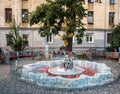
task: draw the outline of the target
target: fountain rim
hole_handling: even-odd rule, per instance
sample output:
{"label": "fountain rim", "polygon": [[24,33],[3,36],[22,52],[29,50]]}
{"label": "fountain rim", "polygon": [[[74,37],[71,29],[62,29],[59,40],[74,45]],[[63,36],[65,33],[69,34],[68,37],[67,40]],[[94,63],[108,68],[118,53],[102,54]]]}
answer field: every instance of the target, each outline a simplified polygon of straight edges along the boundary
{"label": "fountain rim", "polygon": [[[44,85],[39,87],[43,87],[47,89],[59,89],[59,90],[62,89],[65,90],[66,88],[67,90],[85,89],[85,88],[92,88],[92,87],[95,87],[98,86],[99,87],[99,86],[103,86],[115,82],[115,79],[113,81],[110,81],[109,83],[106,83],[102,85],[88,86],[87,87],[83,87],[81,88],[81,87],[75,87],[75,88],[71,88],[71,87],[56,87],[56,85],[51,87],[51,86],[49,87],[49,86]],[[53,63],[54,61],[59,61],[59,62],[64,60],[51,60],[51,61],[45,61],[45,62],[47,62],[46,65],[48,62]],[[77,60],[77,61],[87,61],[87,60]],[[30,67],[32,68],[33,67],[34,68],[34,66],[29,66],[29,69]],[[89,62],[92,63],[92,61],[88,61]],[[99,65],[98,62],[94,62],[97,63]],[[38,62],[41,63],[41,61]],[[102,69],[104,69],[102,68]],[[76,60],[75,60],[76,61]],[[44,61],[43,61],[44,62]],[[37,62],[36,62],[37,63]],[[82,63],[81,64],[82,64]],[[32,65],[32,64],[31,64]],[[101,64],[100,64],[101,65]],[[110,67],[110,66],[109,66]],[[98,68],[98,67],[97,67]],[[47,78],[47,77],[46,78]],[[59,79],[59,78],[58,78]],[[70,80],[71,80],[71,79]],[[78,80],[78,79],[77,79]],[[67,80],[66,81],[67,81]],[[69,81],[69,80],[68,80]]]}
{"label": "fountain rim", "polygon": [[[73,69],[67,69],[69,70],[62,69],[66,71],[62,72],[58,72],[60,71],[57,72],[53,71],[55,69],[60,67],[58,66],[56,67],[55,67],[48,69],[48,72],[55,75],[60,75],[65,76],[72,75],[70,76],[74,75],[81,74],[86,70],[83,68],[82,68],[74,66]],[[71,73],[74,69],[78,72]]]}

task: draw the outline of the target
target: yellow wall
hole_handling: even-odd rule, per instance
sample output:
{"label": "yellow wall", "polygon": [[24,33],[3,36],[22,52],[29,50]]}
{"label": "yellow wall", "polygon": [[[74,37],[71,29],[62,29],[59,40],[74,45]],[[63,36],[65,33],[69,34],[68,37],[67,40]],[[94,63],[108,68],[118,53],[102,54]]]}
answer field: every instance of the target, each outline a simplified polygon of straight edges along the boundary
{"label": "yellow wall", "polygon": [[[85,0],[85,5],[83,6],[87,9],[89,10],[87,11],[94,11],[94,24],[87,24],[87,18],[84,18],[83,21],[86,25],[86,28],[91,29],[111,29],[112,26],[108,24],[109,20],[109,12],[115,12],[115,25],[119,23],[119,0],[115,0],[115,4],[111,5],[109,4],[109,0],[102,0],[102,3],[96,3],[98,2],[90,3],[86,2],[89,0]],[[26,1],[18,0],[18,23],[21,24],[21,27],[28,27],[30,28],[34,27],[38,27],[38,25],[33,25],[35,26],[30,27],[29,24],[23,23],[21,23],[21,9],[28,9],[29,11],[30,12],[35,10],[36,6],[38,6],[46,1],[44,0],[30,0]],[[8,27],[8,23],[5,23],[5,8],[12,8],[13,15],[16,16],[16,12],[15,3],[16,0],[0,0],[0,26],[3,27]]]}

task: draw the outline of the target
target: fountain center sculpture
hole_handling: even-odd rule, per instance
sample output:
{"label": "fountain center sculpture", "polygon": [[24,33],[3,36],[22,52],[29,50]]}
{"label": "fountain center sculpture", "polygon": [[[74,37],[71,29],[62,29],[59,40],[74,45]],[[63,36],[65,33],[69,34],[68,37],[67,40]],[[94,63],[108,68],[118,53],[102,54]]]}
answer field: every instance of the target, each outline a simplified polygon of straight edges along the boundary
{"label": "fountain center sculpture", "polygon": [[67,55],[66,55],[64,60],[61,65],[61,69],[62,68],[66,71],[70,69],[73,69],[73,62],[72,58],[71,58]]}

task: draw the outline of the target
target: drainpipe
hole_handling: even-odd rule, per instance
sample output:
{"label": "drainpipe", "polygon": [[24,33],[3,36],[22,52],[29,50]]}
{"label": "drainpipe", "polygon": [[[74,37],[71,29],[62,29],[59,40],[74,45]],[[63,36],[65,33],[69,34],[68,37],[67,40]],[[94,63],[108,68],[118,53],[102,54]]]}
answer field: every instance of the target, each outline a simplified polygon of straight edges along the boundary
{"label": "drainpipe", "polygon": [[15,12],[16,12],[15,18],[16,26],[18,26],[18,0],[15,0],[15,10],[16,8]]}
{"label": "drainpipe", "polygon": [[106,0],[105,1],[105,16],[104,29],[104,51],[106,47]]}
{"label": "drainpipe", "polygon": [[106,47],[106,37],[107,39],[106,34],[106,29],[104,29],[104,51]]}

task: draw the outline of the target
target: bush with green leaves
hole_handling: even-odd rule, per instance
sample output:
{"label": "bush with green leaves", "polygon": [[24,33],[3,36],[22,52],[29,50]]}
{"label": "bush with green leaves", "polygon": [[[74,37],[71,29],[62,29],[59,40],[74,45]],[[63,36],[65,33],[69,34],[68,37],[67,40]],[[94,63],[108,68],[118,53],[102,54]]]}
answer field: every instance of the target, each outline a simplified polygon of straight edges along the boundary
{"label": "bush with green leaves", "polygon": [[27,40],[23,39],[22,35],[21,37],[19,31],[19,26],[16,26],[16,24],[14,18],[11,24],[10,22],[10,30],[8,36],[8,40],[9,38],[8,42],[9,46],[15,51],[20,51],[24,50],[24,49],[27,45]]}
{"label": "bush with green leaves", "polygon": [[109,51],[114,51],[114,49],[117,49],[117,51],[120,46],[120,24],[116,25],[116,27],[112,30],[111,37],[111,44],[110,42],[111,46],[106,48],[108,52]]}

